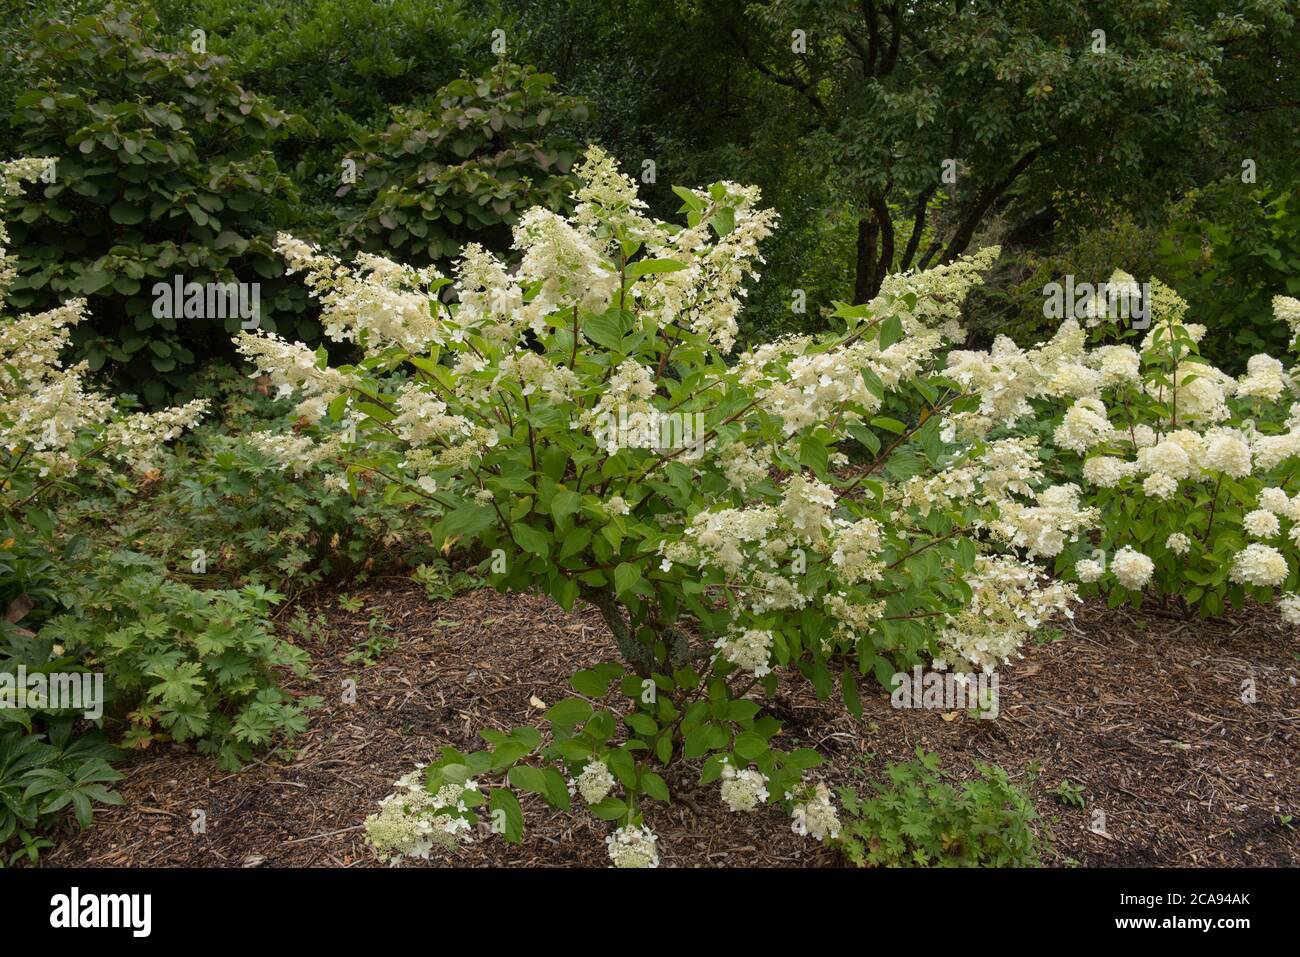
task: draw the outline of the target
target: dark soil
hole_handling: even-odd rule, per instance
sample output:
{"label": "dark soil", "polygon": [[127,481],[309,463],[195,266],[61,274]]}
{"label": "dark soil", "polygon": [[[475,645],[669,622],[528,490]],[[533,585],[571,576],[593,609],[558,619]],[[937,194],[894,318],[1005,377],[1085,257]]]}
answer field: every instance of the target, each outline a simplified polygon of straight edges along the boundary
{"label": "dark soil", "polygon": [[[1088,603],[1058,641],[1028,647],[1024,658],[1001,671],[1001,717],[988,722],[960,713],[893,710],[883,690],[864,697],[864,721],[853,720],[837,702],[818,702],[806,682],[783,685],[775,709],[785,724],[779,747],[814,746],[829,759],[818,772],[833,786],[879,778],[885,762],[910,759],[918,747],[941,754],[945,770],[966,777],[974,760],[1002,765],[1033,798],[1054,841],[1046,863],[1062,866],[1294,866],[1300,862],[1300,642],[1271,612],[1253,611],[1209,624],[1147,611],[1132,614]],[[571,694],[566,680],[574,671],[606,658],[613,641],[592,609],[568,615],[546,599],[473,592],[431,603],[412,581],[394,577],[354,591],[364,610],[344,612],[333,592],[322,591],[299,606],[327,620],[320,640],[284,635],[310,651],[318,681],[297,683],[296,690],[326,699],[293,747],[234,773],[222,772],[207,758],[175,745],[137,753],[124,764],[123,808],[100,808],[89,831],[69,835],[43,859],[43,866],[381,866],[364,842],[361,823],[400,776],[447,744],[467,751],[480,747],[479,728],[507,729],[537,719],[543,707]],[[676,804],[650,803],[646,811],[665,866],[836,866],[836,853],[790,831],[788,818],[775,808],[733,815],[720,803],[716,785],[697,789],[694,767],[667,774]],[[484,840],[430,861],[431,865],[604,866],[607,825],[583,810],[552,814],[537,798],[525,797],[525,843]],[[386,615],[398,644],[369,667],[344,661],[365,638],[374,611]],[[1057,795],[1062,780],[1082,789],[1082,809]],[[206,832],[193,834],[190,820],[197,809],[206,813]],[[356,680],[356,703],[343,704],[343,682]],[[1244,680],[1254,679],[1257,701],[1242,702]],[[1104,811],[1104,833],[1095,833],[1095,811]]]}

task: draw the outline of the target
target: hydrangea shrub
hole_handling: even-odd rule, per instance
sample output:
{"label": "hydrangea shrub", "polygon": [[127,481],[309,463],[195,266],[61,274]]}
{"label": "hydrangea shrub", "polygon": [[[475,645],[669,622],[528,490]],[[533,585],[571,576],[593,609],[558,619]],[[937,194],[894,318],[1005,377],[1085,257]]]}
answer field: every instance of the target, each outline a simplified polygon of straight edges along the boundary
{"label": "hydrangea shrub", "polygon": [[516,792],[531,792],[564,809],[576,798],[617,827],[608,844],[614,864],[655,864],[660,852],[644,818],[648,802],[670,800],[669,781],[690,761],[733,811],[780,803],[796,830],[824,840],[839,830],[830,790],[808,772],[821,762],[813,750],[780,748],[780,723],[762,707],[785,673],[860,714],[859,685],[929,661],[964,672],[993,669],[1050,615],[1069,612],[1074,587],[1051,581],[1031,558],[1056,554],[1085,529],[1076,485],[1049,486],[1034,438],[990,438],[999,388],[953,377],[944,356],[965,334],[959,323],[963,301],[996,249],[923,273],[892,276],[871,304],[837,307],[838,328],[827,336],[786,338],[735,354],[738,317],[776,219],[754,189],[723,181],[704,189],[680,189],[684,224],[647,217],[634,184],[594,147],[580,166],[570,217],[534,207],[516,224],[514,269],[475,245],[465,246],[452,278],[362,253],[351,267],[288,235],[278,246],[321,303],[327,336],[360,347],[358,363],[331,368],[325,354],[260,331],[241,334],[239,348],[316,425],[263,440],[288,467],[304,471],[325,460],[346,462],[351,487],[379,478],[391,500],[439,508],[434,539],[481,550],[483,575],[499,589],[543,591],[568,610],[581,600],[598,608],[614,639],[610,660],[573,676],[575,696],[552,705],[542,727],[482,732],[488,748],[469,755],[448,748],[424,773],[429,802],[402,786],[367,827],[383,853],[418,853],[474,835],[479,820],[517,841],[523,825]]}
{"label": "hydrangea shrub", "polygon": [[[117,462],[138,466],[146,464],[164,444],[191,426],[207,409],[202,399],[152,413],[121,414],[114,399],[87,388],[88,364],[84,361],[65,367],[60,357],[70,342],[71,329],[86,317],[86,300],[75,299],[44,312],[0,317],[0,432],[4,437],[0,450],[5,480],[0,486],[0,504],[12,535],[23,535],[22,522],[34,521],[44,528],[52,521],[40,509],[50,492],[77,472],[106,468]],[[54,160],[33,157],[0,164],[0,212],[6,199],[21,195],[24,182],[35,181]],[[16,257],[7,253],[9,236],[0,217],[0,301],[18,274]]]}
{"label": "hydrangea shrub", "polygon": [[[1290,622],[1300,622],[1300,598],[1295,594],[1300,566],[1300,459],[1300,386],[1281,360],[1263,353],[1251,357],[1243,374],[1233,378],[1199,354],[1207,327],[1186,321],[1187,305],[1170,288],[1150,281],[1150,328],[1140,330],[1096,316],[1083,325],[1068,319],[1050,344],[1022,352],[1004,340],[995,345],[993,365],[1002,373],[1012,371],[1017,390],[1029,397],[1011,419],[1035,421],[1051,432],[1052,461],[1062,477],[1078,483],[1079,516],[1090,534],[1059,553],[1056,572],[1079,583],[1081,592],[1103,594],[1113,606],[1129,601],[1140,605],[1143,595],[1177,596],[1207,617],[1252,600],[1277,604]],[[1275,317],[1294,331],[1300,328],[1300,301],[1279,295],[1274,301]],[[987,374],[972,362],[952,372],[958,379]],[[1111,283],[1137,285],[1131,276],[1118,274]]]}
{"label": "hydrangea shrub", "polygon": [[[0,436],[0,599],[7,611],[0,668],[90,669],[105,672],[113,705],[130,712],[125,743],[140,748],[154,740],[197,741],[201,750],[216,754],[224,767],[236,767],[277,733],[293,734],[305,727],[305,709],[318,699],[294,700],[276,686],[275,669],[283,666],[305,675],[306,655],[274,636],[265,620],[267,609],[281,597],[262,588],[208,592],[162,578],[138,554],[98,554],[87,568],[72,563],[78,537],[58,525],[56,497],[75,483],[110,482],[121,470],[146,468],[155,462],[167,443],[192,426],[208,408],[206,399],[148,413],[127,413],[112,399],[88,387],[88,361],[65,366],[60,357],[69,343],[69,330],[86,317],[86,301],[75,300],[42,313],[0,317]],[[0,204],[49,167],[45,158],[0,163]],[[6,254],[8,237],[0,218],[0,300],[16,272],[15,257]],[[31,721],[20,709],[1,709],[0,721]],[[33,589],[34,565],[55,585]],[[12,627],[29,613],[23,623],[40,631]]]}

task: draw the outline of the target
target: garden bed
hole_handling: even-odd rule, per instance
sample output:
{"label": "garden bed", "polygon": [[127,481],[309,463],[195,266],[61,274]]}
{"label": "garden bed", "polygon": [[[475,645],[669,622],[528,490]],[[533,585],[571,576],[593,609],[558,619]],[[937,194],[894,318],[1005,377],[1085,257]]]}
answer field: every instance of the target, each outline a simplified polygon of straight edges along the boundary
{"label": "garden bed", "polygon": [[[856,722],[836,703],[818,703],[809,685],[784,681],[773,711],[785,724],[780,747],[814,746],[828,758],[818,772],[834,787],[879,777],[885,762],[910,759],[918,747],[941,754],[945,771],[970,775],[972,760],[999,764],[1032,797],[1055,841],[1047,863],[1058,865],[1296,866],[1300,859],[1300,778],[1300,654],[1272,611],[1252,611],[1213,622],[1187,621],[1156,611],[1113,610],[1088,602],[1056,642],[1026,645],[1025,656],[1001,672],[1001,717],[987,722],[954,713],[892,710],[887,694],[863,695],[864,720]],[[235,773],[219,771],[210,759],[173,745],[135,754],[122,765],[124,808],[101,807],[90,830],[70,835],[42,861],[44,866],[381,866],[364,841],[361,823],[402,774],[446,745],[474,750],[480,727],[508,728],[540,718],[542,707],[569,695],[568,676],[604,658],[612,640],[593,610],[567,614],[548,600],[476,591],[434,603],[407,579],[386,579],[353,593],[363,609],[345,612],[330,589],[300,603],[309,616],[325,616],[319,639],[287,636],[310,652],[318,682],[289,685],[325,699],[291,753],[272,755]],[[694,766],[666,775],[675,804],[648,803],[646,819],[657,835],[664,866],[835,866],[841,859],[828,849],[790,832],[789,818],[774,806],[744,815],[727,812],[714,786],[696,788]],[[552,814],[537,797],[525,796],[525,843],[482,840],[430,863],[468,865],[604,866],[606,825],[582,809]],[[344,661],[366,637],[376,609],[385,616],[398,643],[369,667]],[[1064,800],[1058,790],[1063,780],[1082,789],[1083,808]],[[342,704],[343,681],[356,680],[356,704]],[[205,811],[206,833],[191,833],[192,811]],[[1257,702],[1242,702],[1242,681],[1254,678]],[[1096,809],[1105,812],[1105,834],[1090,831]]]}

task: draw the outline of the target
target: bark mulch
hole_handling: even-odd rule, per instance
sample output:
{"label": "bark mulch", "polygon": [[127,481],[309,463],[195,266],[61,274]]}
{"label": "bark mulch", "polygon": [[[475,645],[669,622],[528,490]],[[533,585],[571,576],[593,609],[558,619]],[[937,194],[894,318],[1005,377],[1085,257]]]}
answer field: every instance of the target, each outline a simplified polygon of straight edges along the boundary
{"label": "bark mulch", "polygon": [[[893,710],[884,691],[864,696],[864,720],[852,719],[837,702],[818,702],[807,683],[783,685],[774,708],[785,724],[780,747],[813,746],[829,758],[818,772],[833,786],[880,778],[885,762],[910,759],[918,747],[941,754],[945,770],[966,777],[974,760],[1000,764],[1030,794],[1054,840],[1046,863],[1062,866],[1295,866],[1300,860],[1300,642],[1270,611],[1254,610],[1207,624],[1156,611],[1114,611],[1089,602],[1057,640],[1034,645],[1001,673],[1001,716],[992,722],[939,711]],[[473,750],[480,727],[507,729],[538,718],[543,708],[568,695],[568,676],[608,656],[613,640],[591,608],[567,614],[548,600],[476,591],[434,603],[411,581],[394,577],[355,590],[363,610],[346,612],[329,590],[299,602],[309,616],[325,616],[320,639],[284,634],[310,651],[318,680],[295,685],[326,700],[290,751],[276,753],[235,773],[219,771],[210,759],[174,745],[135,754],[124,763],[123,808],[99,808],[90,830],[66,835],[42,866],[381,866],[364,842],[361,824],[396,778],[446,745]],[[730,815],[718,799],[717,785],[697,789],[694,768],[668,774],[674,806],[650,802],[646,819],[658,835],[662,866],[836,866],[836,854],[793,833],[777,808]],[[429,865],[604,866],[607,825],[581,810],[556,814],[530,795],[523,800],[527,833],[521,847],[496,839],[476,842]],[[375,612],[386,616],[397,644],[369,667],[344,661],[367,636]],[[1068,802],[1057,792],[1063,780],[1081,789],[1084,808]],[[356,680],[356,702],[343,704],[344,680]],[[191,832],[192,811],[206,814],[205,833]],[[1255,703],[1241,700],[1245,680],[1254,680]]]}

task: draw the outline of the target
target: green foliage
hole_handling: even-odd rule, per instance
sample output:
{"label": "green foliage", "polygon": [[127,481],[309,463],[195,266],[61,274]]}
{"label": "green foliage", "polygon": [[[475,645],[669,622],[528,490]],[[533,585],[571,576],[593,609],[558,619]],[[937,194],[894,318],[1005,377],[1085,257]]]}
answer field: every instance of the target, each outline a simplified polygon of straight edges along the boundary
{"label": "green foliage", "polygon": [[[158,456],[154,470],[104,488],[81,486],[76,496],[66,496],[59,510],[60,523],[77,529],[95,551],[129,549],[150,555],[176,576],[199,586],[239,587],[250,583],[295,593],[344,575],[364,577],[373,567],[416,562],[436,555],[417,515],[369,494],[356,500],[333,468],[321,467],[300,475],[286,469],[254,443],[259,432],[292,430],[295,420],[288,403],[268,395],[242,377],[217,368],[196,377],[196,389],[219,405],[216,417]],[[191,570],[198,550],[203,552],[203,571]]]}
{"label": "green foliage", "polygon": [[254,749],[304,730],[307,710],[320,702],[318,698],[293,699],[277,687],[276,671],[285,667],[301,677],[308,674],[306,653],[274,637],[265,617],[282,596],[253,585],[240,590],[201,590],[162,577],[145,557],[122,552],[108,557],[104,567],[69,585],[72,609],[49,620],[40,633],[103,674],[121,708],[131,708],[123,745],[142,749],[157,741],[196,741],[201,752],[217,755],[220,767],[234,769],[251,758]]}
{"label": "green foliage", "polygon": [[431,601],[448,599],[461,592],[473,589],[481,584],[480,580],[468,572],[452,569],[446,561],[439,557],[429,562],[418,565],[412,574],[412,579],[424,587],[427,598]]}
{"label": "green foliage", "polygon": [[[561,208],[574,184],[568,174],[577,152],[576,145],[559,131],[585,117],[587,106],[580,100],[553,91],[553,77],[503,61],[483,76],[464,76],[444,86],[427,106],[394,109],[393,122],[384,132],[364,135],[360,151],[352,156],[358,166],[357,192],[366,205],[344,231],[344,237],[367,249],[384,251],[413,264],[453,257],[470,240],[501,250],[509,246],[509,230],[522,211],[535,205]],[[352,187],[344,185],[338,195],[346,195]]]}
{"label": "green foliage", "polygon": [[93,804],[122,805],[122,798],[107,786],[124,776],[109,765],[119,755],[98,733],[73,735],[73,719],[52,721],[45,732],[31,733],[11,727],[0,732],[0,849],[8,849],[16,839],[19,848],[0,856],[0,867],[23,860],[35,865],[40,852],[53,844],[35,833],[49,826],[70,806],[79,825],[84,828],[92,822]]}
{"label": "green foliage", "polygon": [[369,668],[377,663],[382,656],[396,647],[399,639],[392,635],[392,626],[386,615],[380,609],[373,609],[366,626],[366,637],[343,659],[348,663],[359,663]]}
{"label": "green foliage", "polygon": [[[646,801],[671,802],[669,786],[654,766],[703,758],[698,785],[717,784],[726,767],[754,767],[766,777],[768,790],[777,799],[798,789],[805,772],[822,764],[822,756],[805,747],[787,751],[771,745],[782,726],[776,718],[762,713],[758,702],[734,699],[723,676],[704,677],[690,666],[646,680],[616,664],[606,663],[574,674],[570,684],[582,696],[563,699],[550,707],[543,718],[549,732],[545,742],[537,727],[522,726],[506,733],[488,729],[480,733],[488,748],[468,753],[447,747],[427,770],[427,786],[432,794],[442,785],[481,775],[499,778],[514,790],[538,794],[552,809],[567,810],[572,804],[564,772],[572,778],[594,762],[606,766],[623,793],[621,797],[607,796],[588,807],[600,820],[640,824]],[[484,792],[491,808],[513,796],[504,784]],[[503,836],[516,843],[522,839],[522,819],[512,819]],[[600,701],[614,690],[621,703],[613,707]],[[475,824],[478,818],[471,810],[466,817]]]}
{"label": "green foliage", "polygon": [[1086,805],[1083,787],[1072,784],[1068,779],[1063,779],[1051,793],[1063,804],[1083,809]]}
{"label": "green foliage", "polygon": [[387,124],[392,108],[425,100],[466,69],[479,70],[490,64],[491,29],[511,25],[487,0],[403,0],[381,3],[357,3],[352,0],[153,0],[164,31],[175,45],[189,42],[193,29],[204,29],[209,51],[229,58],[232,73],[242,84],[267,96],[281,108],[304,116],[314,127],[314,136],[288,139],[276,144],[281,167],[292,172],[303,197],[293,219],[318,234],[333,233],[337,228],[335,192],[340,187],[340,161],[355,145],[355,138]]}
{"label": "green foliage", "polygon": [[1260,352],[1276,355],[1286,351],[1290,331],[1273,317],[1270,303],[1273,295],[1300,295],[1300,186],[1252,188],[1232,179],[1209,187],[1189,199],[1166,233],[1160,250],[1170,282],[1189,303],[1189,320],[1206,324],[1210,331],[1205,344],[1206,357],[1231,372],[1240,372],[1250,355]]}
{"label": "green foliage", "polygon": [[192,282],[259,282],[262,328],[309,335],[302,288],[280,279],[284,269],[271,252],[269,236],[295,198],[295,188],[267,148],[287,129],[303,125],[236,83],[225,61],[212,55],[154,48],[155,16],[109,5],[103,15],[47,24],[36,30],[22,64],[25,90],[12,105],[13,149],[25,155],[58,157],[53,183],[38,183],[13,200],[13,237],[21,271],[9,295],[16,306],[41,308],[71,297],[88,297],[93,319],[74,332],[75,355],[141,391],[150,402],[162,401],[168,390],[186,391],[186,376],[202,358],[227,352],[230,333],[239,328],[240,318],[155,318],[153,285],[179,275]]}
{"label": "green foliage", "polygon": [[[887,272],[945,262],[966,248],[999,240],[979,237],[991,224],[1005,224],[1022,245],[1026,226],[1059,222],[1085,229],[1104,225],[1111,202],[1126,206],[1144,227],[1158,218],[1168,200],[1255,157],[1261,170],[1295,169],[1294,151],[1286,148],[1298,115],[1294,8],[1282,3],[1230,5],[1230,10],[1194,1],[1099,6],[1080,0],[1049,0],[1027,4],[920,2],[886,5],[845,0],[681,3],[629,0],[622,16],[594,17],[584,0],[512,0],[527,56],[556,73],[571,90],[591,96],[600,114],[589,135],[634,169],[647,157],[658,160],[662,184],[652,189],[651,208],[663,215],[671,202],[668,183],[729,178],[755,183],[782,213],[787,240],[773,244],[756,315],[761,322],[784,321],[791,288],[805,288],[812,302],[867,301]],[[834,255],[833,265],[848,274],[848,291],[816,288],[807,274],[810,263]],[[826,235],[825,223],[843,217],[849,238]],[[795,49],[795,28],[806,37],[806,51]],[[954,177],[940,180],[949,160]]]}
{"label": "green foliage", "polygon": [[913,867],[1037,867],[1043,847],[1032,826],[1039,818],[1029,798],[1012,783],[1004,769],[976,762],[976,778],[956,788],[943,778],[938,756],[917,748],[917,761],[889,765],[886,770],[889,785],[877,784],[873,796],[863,798],[850,786],[841,789],[845,818],[836,846],[856,866]]}

